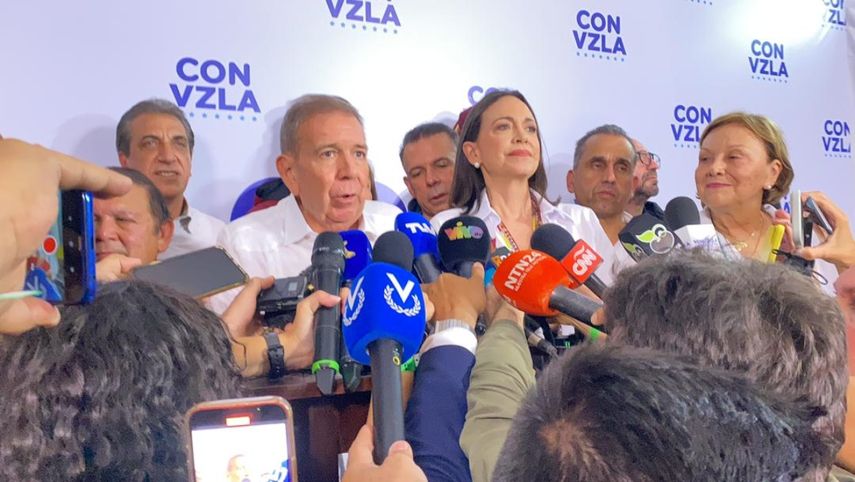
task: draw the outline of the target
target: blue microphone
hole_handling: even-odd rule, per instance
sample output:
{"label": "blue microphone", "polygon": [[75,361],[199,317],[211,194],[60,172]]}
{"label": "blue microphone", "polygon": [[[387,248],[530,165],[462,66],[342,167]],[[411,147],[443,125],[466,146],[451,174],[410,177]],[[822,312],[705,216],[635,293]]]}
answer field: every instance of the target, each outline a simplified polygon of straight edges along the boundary
{"label": "blue microphone", "polygon": [[400,363],[416,354],[422,342],[426,323],[425,302],[418,279],[408,270],[412,257],[412,249],[406,236],[396,231],[389,231],[377,239],[374,250],[374,262],[363,270],[353,281],[350,294],[345,302],[344,315],[342,319],[344,340],[352,357],[357,361],[371,366],[374,431],[374,461],[379,464],[385,459],[393,442],[405,439]]}
{"label": "blue microphone", "polygon": [[433,283],[442,272],[439,266],[439,255],[436,235],[430,223],[421,214],[410,212],[404,212],[397,216],[395,222],[395,230],[404,234],[408,237],[413,247],[414,254],[413,265],[413,270],[422,283]]}
{"label": "blue microphone", "polygon": [[[349,230],[338,233],[344,241],[345,251],[345,267],[342,279],[342,285],[349,288],[353,280],[363,269],[371,263],[372,257],[372,246],[366,234],[359,230]],[[358,363],[351,357],[343,336],[341,337],[340,356],[341,364],[340,371],[346,393],[352,393],[358,389],[361,381],[362,371],[362,364]]]}
{"label": "blue microphone", "polygon": [[372,260],[372,247],[367,236],[363,231],[357,230],[349,230],[338,233],[344,241],[345,251],[345,267],[342,279],[345,286],[349,286],[352,281]]}

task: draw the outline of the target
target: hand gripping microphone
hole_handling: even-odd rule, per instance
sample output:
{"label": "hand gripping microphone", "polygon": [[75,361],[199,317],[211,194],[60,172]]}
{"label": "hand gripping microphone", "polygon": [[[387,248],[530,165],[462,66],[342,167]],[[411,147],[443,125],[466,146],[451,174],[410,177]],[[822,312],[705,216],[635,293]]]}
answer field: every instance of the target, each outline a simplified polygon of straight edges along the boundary
{"label": "hand gripping microphone", "polygon": [[418,279],[410,272],[413,252],[406,235],[393,230],[380,236],[374,246],[374,262],[365,268],[354,280],[350,294],[345,303],[343,321],[343,334],[352,357],[358,362],[371,365],[374,432],[374,461],[379,464],[384,461],[393,442],[405,439],[400,363],[416,354],[421,344],[425,328],[425,302]]}
{"label": "hand gripping microphone", "polygon": [[398,214],[395,221],[395,230],[404,234],[408,237],[413,247],[414,255],[412,266],[414,272],[423,283],[433,283],[442,272],[439,266],[438,259],[437,237],[430,223],[421,214],[410,212]]}
{"label": "hand gripping microphone", "polygon": [[[372,247],[365,233],[359,230],[350,230],[339,233],[344,242],[345,250],[345,268],[342,283],[343,287],[350,287],[353,279],[372,261]],[[361,381],[362,369],[362,364],[356,362],[350,355],[343,337],[340,337],[340,354],[341,362],[340,369],[345,390],[349,393],[357,390]]]}
{"label": "hand gripping microphone", "polygon": [[[319,390],[325,395],[333,394],[335,376],[339,371],[339,358],[341,330],[340,325],[340,308],[337,303],[334,307],[322,307],[315,313],[315,352],[312,370]],[[338,294],[345,265],[345,252],[343,240],[336,232],[323,232],[318,235],[314,243],[311,259],[311,281],[316,290],[321,290],[334,295]]]}
{"label": "hand gripping microphone", "polygon": [[684,196],[679,196],[669,201],[665,209],[665,221],[687,249],[700,248],[714,254],[723,255],[724,253],[715,228],[712,224],[701,224],[701,219],[697,206],[694,201]]}
{"label": "hand gripping microphone", "polygon": [[531,248],[547,254],[556,260],[560,260],[560,264],[577,284],[583,284],[601,299],[607,287],[594,272],[604,259],[583,240],[576,241],[569,232],[559,225],[547,223],[537,228],[532,235],[531,242]]}
{"label": "hand gripping microphone", "polygon": [[481,219],[473,216],[461,216],[446,221],[441,227],[438,233],[438,244],[440,257],[445,270],[466,278],[471,276],[472,267],[476,262],[486,265],[490,252],[491,239],[486,225]]}
{"label": "hand gripping microphone", "polygon": [[591,319],[595,311],[603,305],[575,292],[570,289],[579,285],[570,278],[561,263],[544,253],[534,250],[522,250],[511,254],[497,269],[493,282],[499,294],[518,309],[528,314],[539,316],[552,316],[559,312],[563,313],[593,327]]}
{"label": "hand gripping microphone", "polygon": [[619,234],[619,239],[624,248],[636,262],[649,256],[668,254],[680,242],[661,220],[647,213],[643,213],[631,219]]}

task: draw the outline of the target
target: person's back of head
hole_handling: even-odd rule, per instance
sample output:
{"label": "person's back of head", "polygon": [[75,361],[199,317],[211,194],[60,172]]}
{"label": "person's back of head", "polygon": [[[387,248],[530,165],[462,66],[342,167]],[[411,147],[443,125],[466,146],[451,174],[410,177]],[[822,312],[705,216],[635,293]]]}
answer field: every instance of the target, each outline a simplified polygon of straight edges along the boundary
{"label": "person's back of head", "polygon": [[0,361],[6,373],[0,380],[0,411],[5,417],[4,433],[0,440],[0,480],[186,480],[186,456],[182,431],[184,413],[196,402],[240,396],[238,372],[232,357],[228,336],[220,320],[195,300],[147,283],[135,281],[101,285],[93,305],[66,308],[58,328],[33,330],[17,338],[0,340]]}
{"label": "person's back of head", "polygon": [[493,474],[493,481],[592,481],[767,480],[783,481],[796,479],[817,463],[818,454],[811,448],[820,442],[810,427],[814,415],[808,408],[759,389],[737,374],[698,366],[687,359],[647,349],[610,344],[576,348],[545,370],[517,413]]}
{"label": "person's back of head", "polygon": [[691,356],[706,365],[739,371],[763,388],[803,399],[824,416],[818,418],[814,427],[830,438],[821,470],[828,470],[843,441],[847,376],[845,321],[833,299],[823,294],[811,279],[783,265],[746,261],[727,261],[699,252],[683,252],[662,258],[650,259],[622,272],[605,296],[606,322],[610,329],[609,340]]}

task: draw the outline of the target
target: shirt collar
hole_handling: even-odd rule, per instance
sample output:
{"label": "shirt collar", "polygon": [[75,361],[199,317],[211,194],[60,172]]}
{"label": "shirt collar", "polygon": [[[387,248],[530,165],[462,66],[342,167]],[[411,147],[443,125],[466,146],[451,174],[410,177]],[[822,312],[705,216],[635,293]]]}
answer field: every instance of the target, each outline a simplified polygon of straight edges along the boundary
{"label": "shirt collar", "polygon": [[[473,216],[478,217],[484,220],[494,220],[496,224],[501,220],[499,216],[492,207],[485,189],[482,189],[480,197],[480,203],[477,211],[470,214]],[[546,222],[551,219],[560,214],[560,210],[535,191],[530,189],[530,194],[535,200],[539,200],[539,207],[542,220]]]}
{"label": "shirt collar", "polygon": [[[303,214],[294,196],[290,195],[278,202],[276,207],[283,211],[282,222],[283,240],[285,244],[293,244],[303,239],[308,236],[315,236],[316,234],[307,223]],[[370,201],[366,201],[357,229],[365,231],[366,221],[366,215],[365,214],[368,209]]]}
{"label": "shirt collar", "polygon": [[181,211],[177,220],[179,225],[183,230],[189,234],[192,234],[189,226],[192,219],[190,212],[189,202],[184,197]]}

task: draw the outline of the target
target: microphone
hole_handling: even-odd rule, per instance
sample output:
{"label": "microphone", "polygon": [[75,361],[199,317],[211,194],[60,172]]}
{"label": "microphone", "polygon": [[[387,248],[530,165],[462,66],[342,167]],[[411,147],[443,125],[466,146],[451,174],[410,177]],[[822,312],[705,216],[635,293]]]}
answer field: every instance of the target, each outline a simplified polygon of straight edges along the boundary
{"label": "microphone", "polygon": [[533,347],[543,352],[551,358],[556,358],[558,355],[557,349],[543,337],[535,331],[540,328],[536,321],[527,315],[525,317],[523,326],[525,335],[529,346]]}
{"label": "microphone", "polygon": [[698,210],[694,201],[687,197],[677,197],[668,202],[665,211],[665,219],[668,226],[680,240],[687,249],[700,248],[714,253],[723,254],[722,246],[715,228],[712,224],[701,224]]}
{"label": "microphone", "polygon": [[619,234],[619,239],[624,248],[636,262],[649,256],[668,254],[679,242],[676,237],[661,220],[647,213],[643,213],[631,219]]}
{"label": "microphone", "polygon": [[433,283],[442,272],[439,266],[438,259],[437,237],[430,223],[420,213],[406,212],[398,215],[395,221],[395,230],[404,234],[408,237],[413,247],[414,257],[412,264],[412,269],[422,283]]}
{"label": "microphone", "polygon": [[488,259],[491,241],[488,229],[482,219],[472,216],[461,216],[446,221],[441,227],[438,233],[438,245],[440,257],[445,270],[466,278],[471,276],[472,266],[479,262],[486,265]]}
{"label": "microphone", "polygon": [[559,225],[547,223],[537,228],[532,235],[531,244],[532,249],[540,251],[547,254],[556,260],[559,260],[565,271],[579,284],[583,284],[601,299],[607,287],[594,272],[602,262],[603,258],[583,240],[576,241],[569,232]]}
{"label": "microphone", "polygon": [[[353,279],[372,261],[372,247],[365,233],[359,230],[350,230],[339,233],[344,242],[345,250],[345,268],[342,283],[343,287],[350,287]],[[346,392],[350,393],[357,390],[361,381],[362,369],[362,364],[357,363],[350,355],[343,337],[340,337],[340,356],[341,360],[340,369],[344,386]]]}
{"label": "microphone", "polygon": [[[312,372],[315,376],[317,386],[323,395],[329,395],[333,393],[336,375],[339,371],[339,359],[341,330],[340,325],[340,308],[338,304],[332,307],[322,307],[315,313],[315,351]],[[331,294],[338,294],[341,283],[342,274],[345,267],[345,253],[344,243],[339,234],[332,232],[323,232],[318,235],[314,243],[311,259],[311,270],[310,279],[316,290],[322,290]]]}
{"label": "microphone", "polygon": [[398,231],[391,231],[380,236],[374,246],[374,262],[361,271],[353,283],[353,288],[346,301],[342,322],[345,341],[353,358],[358,362],[371,365],[374,432],[374,461],[379,464],[385,459],[392,443],[405,438],[400,364],[418,352],[425,330],[425,303],[419,282],[409,270],[412,262],[413,250],[406,236]]}
{"label": "microphone", "polygon": [[497,268],[494,278],[494,284],[500,295],[521,311],[536,316],[552,316],[560,312],[572,317],[592,327],[591,319],[595,311],[602,307],[601,304],[571,290],[579,284],[570,278],[561,263],[544,253],[534,250],[524,250],[513,253]]}

